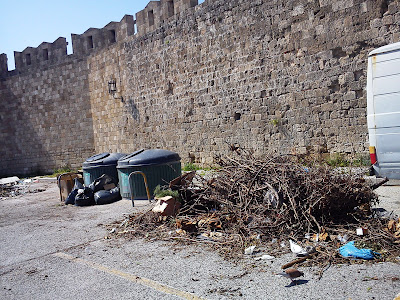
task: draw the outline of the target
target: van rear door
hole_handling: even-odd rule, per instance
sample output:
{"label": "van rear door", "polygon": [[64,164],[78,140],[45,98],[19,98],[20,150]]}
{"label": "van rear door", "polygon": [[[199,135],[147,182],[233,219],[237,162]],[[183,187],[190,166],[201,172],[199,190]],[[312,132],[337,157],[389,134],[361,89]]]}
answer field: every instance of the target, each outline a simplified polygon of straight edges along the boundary
{"label": "van rear door", "polygon": [[380,177],[387,177],[393,179],[400,179],[400,42],[376,49],[369,54],[368,61],[367,88],[367,116],[370,146],[375,147],[377,161],[373,166],[376,175]]}

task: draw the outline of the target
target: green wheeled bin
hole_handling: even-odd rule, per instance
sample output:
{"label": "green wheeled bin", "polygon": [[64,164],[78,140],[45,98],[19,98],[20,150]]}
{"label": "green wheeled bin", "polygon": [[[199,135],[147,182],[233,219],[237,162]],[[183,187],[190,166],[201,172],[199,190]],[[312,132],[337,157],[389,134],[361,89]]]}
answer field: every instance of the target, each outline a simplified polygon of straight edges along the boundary
{"label": "green wheeled bin", "polygon": [[139,171],[145,174],[146,177],[151,198],[157,185],[167,185],[173,179],[181,175],[181,159],[177,153],[171,151],[160,149],[143,149],[134,152],[120,159],[117,166],[121,196],[124,198],[131,198],[131,190],[133,193],[133,198],[137,200],[140,199],[147,199],[147,195],[143,176],[140,174],[132,174],[129,183],[129,175],[133,172]]}

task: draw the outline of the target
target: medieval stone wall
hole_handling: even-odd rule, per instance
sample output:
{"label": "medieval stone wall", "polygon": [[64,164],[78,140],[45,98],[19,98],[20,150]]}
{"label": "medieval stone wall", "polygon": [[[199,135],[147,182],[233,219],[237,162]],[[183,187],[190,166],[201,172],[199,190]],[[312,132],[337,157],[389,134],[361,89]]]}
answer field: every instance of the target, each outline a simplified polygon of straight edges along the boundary
{"label": "medieval stone wall", "polygon": [[[123,73],[120,77],[125,102],[120,112],[115,114],[103,134],[119,139],[119,148],[126,153],[140,148],[155,147],[171,149],[180,153],[184,160],[194,160],[201,163],[212,163],[214,154],[229,153],[229,144],[237,144],[261,154],[273,151],[284,153],[305,153],[312,151],[362,153],[367,151],[366,98],[366,73],[368,52],[377,47],[399,40],[399,2],[395,1],[244,1],[208,1],[155,30],[141,37],[125,43],[124,48],[119,50]],[[107,149],[109,143],[96,138],[95,142],[98,152]],[[92,106],[94,116],[104,112]],[[117,130],[105,131],[112,127],[118,129],[121,134],[116,134]],[[92,56],[93,63],[100,59]]]}
{"label": "medieval stone wall", "polygon": [[[73,38],[77,52],[63,63],[56,63],[47,69],[41,66],[35,71],[9,74],[1,80],[0,103],[1,138],[5,141],[0,153],[8,159],[1,162],[0,170],[26,171],[27,166],[46,169],[69,162],[78,165],[92,154],[106,151],[131,152],[140,148],[163,148],[178,152],[183,159],[211,165],[214,155],[229,153],[229,145],[236,144],[262,154],[274,151],[281,153],[306,153],[312,151],[358,153],[366,152],[368,146],[366,116],[366,76],[368,51],[400,40],[400,5],[398,0],[340,0],[332,1],[318,0],[275,1],[257,0],[207,1],[197,6],[194,0],[164,0],[159,3],[153,1],[142,11],[136,14],[136,20],[126,19],[123,25],[111,23],[101,30],[93,29]],[[109,92],[109,82],[115,82],[116,91]],[[134,34],[131,27],[135,22],[138,32]],[[125,29],[124,35],[119,33],[120,27]],[[72,125],[73,131],[64,139]],[[72,118],[63,118],[68,113]]]}
{"label": "medieval stone wall", "polygon": [[1,81],[0,90],[0,138],[1,142],[0,151],[1,158],[0,169],[0,175],[41,173],[50,172],[58,167],[69,165],[78,167],[83,157],[87,157],[93,154],[93,131],[90,104],[87,100],[89,92],[87,81],[87,75],[88,71],[86,61],[82,60],[71,59],[62,64],[31,73],[15,76],[10,79]]}

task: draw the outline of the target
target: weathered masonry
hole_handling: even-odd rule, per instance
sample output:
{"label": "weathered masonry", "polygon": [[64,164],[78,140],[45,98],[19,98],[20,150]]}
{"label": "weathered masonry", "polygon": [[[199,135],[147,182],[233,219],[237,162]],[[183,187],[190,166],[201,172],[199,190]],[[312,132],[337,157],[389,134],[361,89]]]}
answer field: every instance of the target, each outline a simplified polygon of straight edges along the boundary
{"label": "weathered masonry", "polygon": [[15,53],[16,69],[8,72],[6,55],[0,55],[0,176],[48,171],[67,164],[77,168],[90,155],[104,151],[131,152],[140,148],[164,148],[178,152],[183,160],[211,164],[215,154],[228,153],[230,144],[238,144],[262,154],[272,151],[284,153],[306,153],[310,151],[361,153],[367,150],[366,91],[367,53],[373,49],[400,40],[400,4],[398,0],[301,0],[295,1],[271,0],[207,0],[198,6],[197,0],[163,0],[151,2],[134,17],[128,14],[119,22],[112,22],[100,29],[91,28],[81,35],[72,35],[73,55],[67,55],[65,38]]}

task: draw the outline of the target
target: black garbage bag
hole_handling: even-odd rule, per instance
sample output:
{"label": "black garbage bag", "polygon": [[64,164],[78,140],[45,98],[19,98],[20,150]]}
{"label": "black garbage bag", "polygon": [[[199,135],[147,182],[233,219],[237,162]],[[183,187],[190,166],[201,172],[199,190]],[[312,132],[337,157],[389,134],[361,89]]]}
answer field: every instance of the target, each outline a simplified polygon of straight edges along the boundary
{"label": "black garbage bag", "polygon": [[95,205],[94,196],[93,190],[87,187],[86,187],[83,189],[78,190],[78,192],[75,198],[75,205],[78,206],[86,206]]}
{"label": "black garbage bag", "polygon": [[71,192],[66,199],[65,202],[66,205],[71,204],[75,204],[75,198],[78,193],[79,188],[80,189],[84,189],[84,187],[82,183],[80,182],[78,178],[75,178],[74,181],[74,186]]}
{"label": "black garbage bag", "polygon": [[97,205],[109,204],[117,201],[121,200],[121,197],[120,192],[118,187],[116,187],[112,189],[107,191],[108,190],[101,190],[95,193],[94,196],[95,201]]}
{"label": "black garbage bag", "polygon": [[101,190],[109,190],[117,186],[117,181],[112,177],[106,174],[103,174],[103,175],[93,181],[88,187],[92,189],[94,193],[95,193]]}

